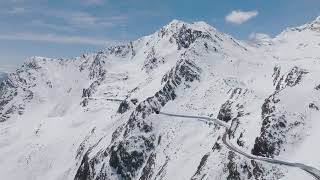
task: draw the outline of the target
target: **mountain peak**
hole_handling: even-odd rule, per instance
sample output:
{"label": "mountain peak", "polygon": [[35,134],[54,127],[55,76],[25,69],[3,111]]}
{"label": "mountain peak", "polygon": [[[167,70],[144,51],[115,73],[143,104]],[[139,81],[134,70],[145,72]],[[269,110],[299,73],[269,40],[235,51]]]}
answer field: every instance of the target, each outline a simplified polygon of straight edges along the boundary
{"label": "mountain peak", "polygon": [[184,26],[186,26],[191,29],[202,31],[216,31],[216,29],[207,23],[203,21],[198,21],[190,23],[183,21],[175,19],[174,19],[167,25],[163,27],[166,28],[177,28],[179,29],[183,27]]}
{"label": "mountain peak", "polygon": [[184,26],[188,25],[188,23],[186,23],[186,22],[175,19],[173,19],[169,24],[165,25],[162,29],[164,29],[168,30],[172,32],[176,32]]}
{"label": "mountain peak", "polygon": [[171,22],[170,21],[168,25],[172,25],[181,24],[187,24],[187,23],[181,20],[175,19],[174,18]]}
{"label": "mountain peak", "polygon": [[320,33],[320,17],[319,15],[316,19],[309,24],[310,29],[319,31]]}
{"label": "mountain peak", "polygon": [[290,28],[286,28],[288,29],[284,30],[282,34],[288,32],[293,32],[291,31],[295,32],[293,31],[301,32],[306,30],[310,30],[316,32],[320,32],[320,16],[317,17],[312,21],[303,25],[296,27]]}

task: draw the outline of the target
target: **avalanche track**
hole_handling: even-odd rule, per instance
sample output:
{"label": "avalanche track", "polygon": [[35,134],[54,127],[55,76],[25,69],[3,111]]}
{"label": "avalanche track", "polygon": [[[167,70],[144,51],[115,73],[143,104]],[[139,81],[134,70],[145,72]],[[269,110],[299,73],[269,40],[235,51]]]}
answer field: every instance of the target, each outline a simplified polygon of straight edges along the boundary
{"label": "avalanche track", "polygon": [[300,163],[295,163],[279,160],[268,158],[255,156],[242,151],[231,143],[227,137],[229,130],[229,125],[217,119],[212,118],[208,117],[196,116],[185,115],[168,113],[163,112],[159,112],[160,115],[162,115],[174,117],[178,117],[196,119],[200,119],[204,121],[205,122],[211,123],[215,123],[219,125],[224,127],[226,130],[222,138],[223,143],[227,146],[227,148],[249,159],[261,161],[273,164],[284,165],[286,166],[299,168],[303,170],[313,176],[315,179],[320,180],[320,170],[310,166]]}

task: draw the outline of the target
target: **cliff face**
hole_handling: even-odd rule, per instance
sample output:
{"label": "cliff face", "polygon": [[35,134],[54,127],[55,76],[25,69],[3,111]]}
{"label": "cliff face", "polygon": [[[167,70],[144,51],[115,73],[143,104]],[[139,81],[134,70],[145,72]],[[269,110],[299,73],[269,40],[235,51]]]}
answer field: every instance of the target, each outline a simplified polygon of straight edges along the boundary
{"label": "cliff face", "polygon": [[153,34],[129,43],[104,49],[94,53],[85,54],[73,59],[52,59],[40,57],[32,57],[0,84],[0,176],[9,179],[75,179],[79,180],[102,179],[249,179],[270,179],[291,178],[293,173],[297,179],[311,178],[301,173],[294,173],[295,169],[250,160],[225,147],[222,141],[224,129],[214,124],[207,124],[197,120],[160,116],[159,111],[183,114],[206,116],[219,119],[230,126],[228,137],[232,143],[243,151],[259,156],[292,160],[317,166],[320,160],[316,155],[317,145],[312,143],[319,135],[317,130],[320,104],[319,99],[319,47],[316,43],[320,36],[317,28],[318,20],[297,28],[288,29],[274,39],[268,39],[268,43],[252,46],[220,32],[203,22],[190,24],[175,20]]}

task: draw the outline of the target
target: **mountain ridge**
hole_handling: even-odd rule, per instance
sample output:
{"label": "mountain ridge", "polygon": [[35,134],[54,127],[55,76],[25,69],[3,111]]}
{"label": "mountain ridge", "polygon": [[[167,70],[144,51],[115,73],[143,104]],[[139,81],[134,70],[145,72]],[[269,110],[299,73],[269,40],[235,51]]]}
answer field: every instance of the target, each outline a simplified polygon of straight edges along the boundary
{"label": "mountain ridge", "polygon": [[[229,150],[221,142],[224,129],[214,125],[207,125],[156,115],[160,111],[171,111],[214,117],[230,125],[229,140],[244,152],[266,157],[283,159],[294,158],[317,166],[318,159],[310,157],[316,152],[309,143],[319,135],[313,127],[317,126],[316,118],[319,114],[318,89],[319,62],[320,54],[310,52],[319,48],[309,37],[302,42],[309,45],[304,48],[298,43],[300,35],[288,33],[284,33],[273,39],[271,44],[254,47],[219,31],[204,22],[189,24],[178,20],[174,20],[153,34],[125,44],[111,47],[69,59],[55,59],[40,57],[32,57],[20,68],[10,75],[0,86],[0,117],[1,129],[0,142],[1,176],[11,179],[182,179],[292,179],[292,177],[308,179],[312,177],[288,168],[247,159]],[[298,98],[299,104],[295,103],[292,97]],[[314,33],[308,32],[308,36],[313,37]],[[310,156],[304,156],[305,152],[309,152]],[[287,49],[293,51],[289,55]],[[23,152],[18,151],[23,146]]]}

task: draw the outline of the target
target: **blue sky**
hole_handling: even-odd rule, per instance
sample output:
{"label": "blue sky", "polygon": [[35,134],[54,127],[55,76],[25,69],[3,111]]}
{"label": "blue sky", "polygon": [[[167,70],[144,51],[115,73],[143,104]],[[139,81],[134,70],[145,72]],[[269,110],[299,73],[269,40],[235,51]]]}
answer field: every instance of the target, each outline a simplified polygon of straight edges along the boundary
{"label": "blue sky", "polygon": [[264,33],[274,36],[287,27],[300,25],[313,20],[320,15],[320,0],[214,0],[124,0],[11,0],[0,0],[0,65],[7,64],[19,65],[27,58],[35,55],[51,57],[71,57],[80,55],[81,53],[93,51],[118,42],[129,41],[154,32],[172,20],[177,19],[189,22],[198,21],[204,21],[222,31],[232,35],[239,39],[247,40],[251,33]]}

